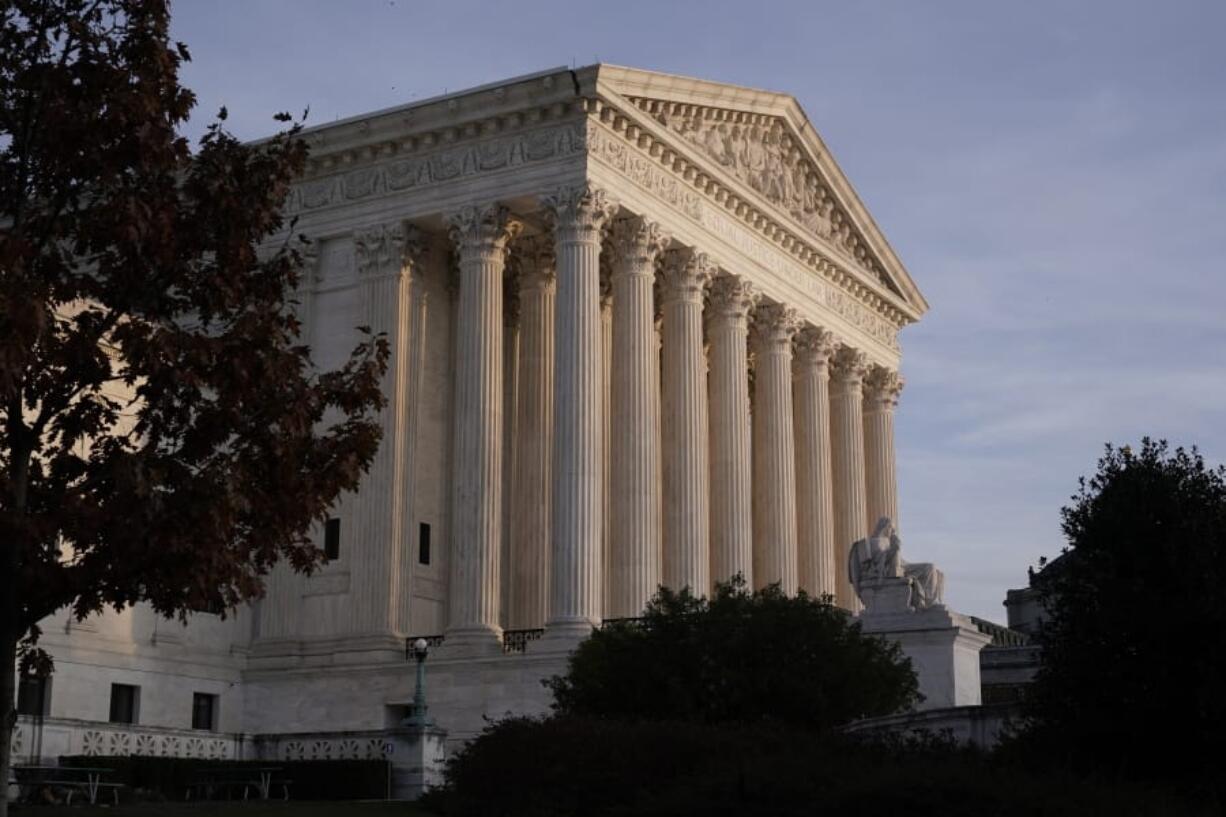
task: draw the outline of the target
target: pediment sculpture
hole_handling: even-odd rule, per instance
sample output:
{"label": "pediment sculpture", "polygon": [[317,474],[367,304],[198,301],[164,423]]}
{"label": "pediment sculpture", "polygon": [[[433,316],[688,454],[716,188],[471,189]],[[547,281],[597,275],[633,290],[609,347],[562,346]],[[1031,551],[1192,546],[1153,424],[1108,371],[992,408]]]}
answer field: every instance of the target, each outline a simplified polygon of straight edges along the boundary
{"label": "pediment sculpture", "polygon": [[733,111],[723,118],[710,119],[696,112],[669,112],[666,108],[655,111],[656,119],[695,145],[734,176],[788,214],[814,234],[842,249],[892,290],[898,290],[877,266],[846,213],[840,208],[819,174],[789,133],[781,120],[768,118],[763,121],[734,121]]}

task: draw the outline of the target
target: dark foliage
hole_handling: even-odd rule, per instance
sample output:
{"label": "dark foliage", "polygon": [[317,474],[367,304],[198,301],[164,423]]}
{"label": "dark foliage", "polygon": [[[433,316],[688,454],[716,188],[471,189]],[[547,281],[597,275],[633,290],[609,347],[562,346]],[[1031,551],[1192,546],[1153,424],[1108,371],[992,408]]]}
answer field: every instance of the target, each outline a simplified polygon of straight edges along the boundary
{"label": "dark foliage", "polygon": [[1201,813],[1175,797],[1130,786],[1104,787],[1062,775],[1041,774],[998,765],[985,755],[938,740],[874,742],[765,724],[712,726],[692,723],[624,722],[556,716],[545,721],[517,718],[494,724],[448,762],[448,785],[427,795],[422,805],[443,815],[483,815],[487,817],[548,817],[610,815],[779,815],[852,814],[868,817],[984,817],[1116,815],[1132,817]]}
{"label": "dark foliage", "polygon": [[[139,789],[156,793],[168,800],[183,800],[188,790],[206,771],[240,772],[245,769],[252,770],[252,779],[257,778],[256,769],[272,767],[278,769],[272,779],[290,781],[289,795],[292,800],[337,800],[382,799],[387,797],[391,763],[385,760],[255,761],[213,760],[184,758],[131,756],[77,756],[60,756],[60,765],[106,768],[113,770],[105,781],[122,784],[132,791]],[[273,796],[280,798],[282,791],[280,784],[273,786]],[[241,797],[241,788],[233,794]]]}
{"label": "dark foliage", "polygon": [[710,724],[772,720],[798,727],[822,730],[866,716],[890,714],[911,707],[918,699],[916,675],[896,644],[864,635],[846,613],[825,601],[804,596],[788,597],[776,586],[750,593],[739,579],[718,587],[710,600],[662,588],[639,620],[613,623],[596,632],[572,654],[567,674],[550,680],[558,713],[602,718],[686,721]]}
{"label": "dark foliage", "polygon": [[1226,744],[1226,655],[1220,645],[1226,627],[1226,469],[1208,467],[1199,454],[1145,439],[1139,449],[1108,447],[1095,475],[1086,481],[1063,512],[1063,528],[1070,545],[1063,556],[1034,576],[1050,617],[1042,631],[1043,665],[1026,698],[1023,731],[1005,750],[1027,762],[1057,765],[1117,780],[1156,779],[1222,801],[1219,755]]}
{"label": "dark foliage", "polygon": [[342,492],[354,489],[377,449],[380,435],[372,414],[383,402],[380,386],[388,352],[384,339],[370,339],[336,372],[318,372],[301,342],[292,302],[301,264],[291,226],[281,218],[282,204],[307,155],[297,127],[256,146],[243,145],[215,122],[195,148],[179,133],[196,100],[177,80],[189,51],[170,39],[167,0],[8,0],[0,4],[0,714],[0,779],[7,777],[18,643],[25,663],[47,671],[46,657],[36,650],[37,622],[65,606],[79,617],[144,601],[168,617],[194,609],[229,608],[262,592],[263,578],[278,560],[307,571],[322,559],[307,534]]}

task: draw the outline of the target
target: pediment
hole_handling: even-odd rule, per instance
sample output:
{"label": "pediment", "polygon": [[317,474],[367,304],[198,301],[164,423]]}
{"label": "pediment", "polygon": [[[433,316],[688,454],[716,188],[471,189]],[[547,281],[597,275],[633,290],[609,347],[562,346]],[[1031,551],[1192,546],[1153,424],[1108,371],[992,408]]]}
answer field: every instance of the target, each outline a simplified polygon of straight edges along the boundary
{"label": "pediment", "polygon": [[927,310],[925,300],[794,99],[787,95],[615,66],[600,66],[610,89],[695,149],[713,169],[756,194],[825,246],[833,249],[917,314]]}

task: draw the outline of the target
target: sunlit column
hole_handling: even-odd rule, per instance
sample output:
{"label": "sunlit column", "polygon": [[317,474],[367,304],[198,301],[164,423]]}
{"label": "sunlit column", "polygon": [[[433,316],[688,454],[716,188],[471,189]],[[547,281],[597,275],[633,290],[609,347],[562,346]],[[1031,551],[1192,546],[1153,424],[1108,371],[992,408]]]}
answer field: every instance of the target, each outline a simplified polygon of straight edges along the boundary
{"label": "sunlit column", "polygon": [[449,652],[463,651],[496,653],[500,649],[499,598],[503,408],[503,277],[507,243],[520,229],[504,206],[488,205],[460,209],[449,218],[458,259],[460,281],[456,345],[455,435],[452,551],[449,593],[449,617],[446,646]]}
{"label": "sunlit column", "polygon": [[753,494],[754,584],[759,587],[779,582],[784,593],[792,596],[797,590],[797,538],[795,456],[792,392],[792,338],[797,326],[795,310],[780,304],[768,303],[759,306],[754,315],[751,335],[755,364],[753,403],[753,444],[754,487]]}
{"label": "sunlit column", "polygon": [[868,535],[868,529],[865,485],[864,434],[862,404],[862,382],[867,366],[865,354],[847,346],[841,346],[832,358],[830,407],[831,413],[832,467],[834,485],[835,551],[838,578],[836,598],[839,605],[856,612],[861,605],[849,583],[847,569],[849,547],[852,543]]}
{"label": "sunlit column", "polygon": [[801,589],[814,596],[836,595],[836,573],[829,402],[829,361],[835,347],[831,333],[808,325],[796,335],[793,368],[793,397],[796,434],[796,462],[799,584]]}

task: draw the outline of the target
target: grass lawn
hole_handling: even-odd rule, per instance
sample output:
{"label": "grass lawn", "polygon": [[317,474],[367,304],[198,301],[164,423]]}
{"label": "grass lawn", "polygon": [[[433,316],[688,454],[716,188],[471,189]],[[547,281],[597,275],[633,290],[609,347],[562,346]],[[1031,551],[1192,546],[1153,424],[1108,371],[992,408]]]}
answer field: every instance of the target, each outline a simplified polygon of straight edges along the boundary
{"label": "grass lawn", "polygon": [[320,802],[290,801],[270,802],[214,801],[191,803],[145,803],[114,806],[19,806],[13,813],[22,817],[292,817],[328,817],[332,815],[366,817],[429,817],[430,813],[417,808],[411,804],[377,801],[342,801]]}

